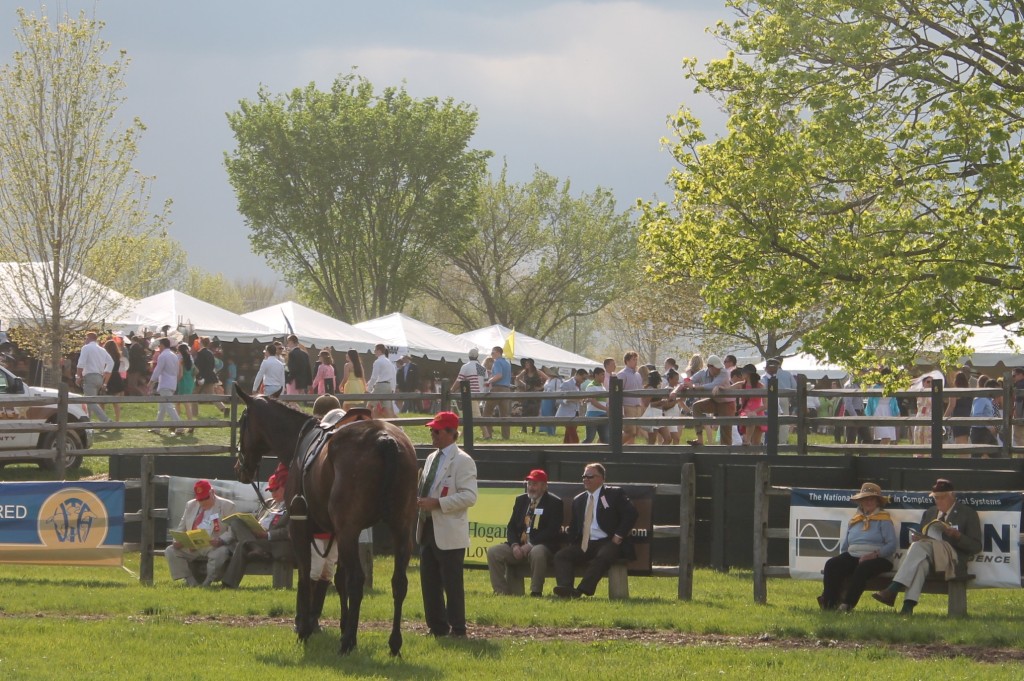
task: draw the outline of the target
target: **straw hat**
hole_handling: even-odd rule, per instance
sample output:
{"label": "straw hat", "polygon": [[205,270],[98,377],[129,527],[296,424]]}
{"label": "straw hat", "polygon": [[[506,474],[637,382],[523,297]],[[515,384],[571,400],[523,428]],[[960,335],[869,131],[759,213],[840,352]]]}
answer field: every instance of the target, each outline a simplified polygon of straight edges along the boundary
{"label": "straw hat", "polygon": [[882,494],[881,487],[874,483],[866,482],[862,486],[859,492],[851,497],[851,501],[858,501],[865,498],[872,497],[877,497],[882,505],[888,503],[888,498]]}

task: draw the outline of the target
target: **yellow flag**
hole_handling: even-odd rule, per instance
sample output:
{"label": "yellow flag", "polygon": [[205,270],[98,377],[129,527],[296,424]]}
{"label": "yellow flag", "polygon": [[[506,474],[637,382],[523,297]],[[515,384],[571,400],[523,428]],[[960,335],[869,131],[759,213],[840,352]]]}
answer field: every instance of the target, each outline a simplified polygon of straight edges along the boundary
{"label": "yellow flag", "polygon": [[515,331],[513,329],[505,340],[503,348],[503,357],[511,361],[514,357],[515,343]]}

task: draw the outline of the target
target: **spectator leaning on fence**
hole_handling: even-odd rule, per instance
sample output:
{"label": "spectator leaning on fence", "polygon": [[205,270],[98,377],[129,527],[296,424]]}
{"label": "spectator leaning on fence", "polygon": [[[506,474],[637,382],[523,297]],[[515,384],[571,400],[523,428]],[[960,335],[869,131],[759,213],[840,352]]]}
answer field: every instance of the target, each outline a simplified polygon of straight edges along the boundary
{"label": "spectator leaning on fence", "polygon": [[[639,355],[635,350],[624,353],[624,368],[616,375],[623,383],[622,388],[624,392],[642,390],[644,381],[637,369]],[[641,397],[635,396],[623,395],[622,399],[623,409],[623,417],[627,419],[631,417],[640,417],[645,409]],[[639,425],[626,421],[623,426],[623,432],[622,445],[633,444],[639,433]]]}
{"label": "spectator leaning on fence", "polygon": [[[691,388],[710,389],[713,396],[700,399],[694,403],[692,408],[694,415],[703,414],[709,414],[726,417],[735,416],[736,412],[736,398],[717,397],[720,390],[729,388],[731,384],[731,378],[728,372],[724,370],[724,365],[721,359],[715,355],[710,355],[707,360],[707,366],[692,376],[690,381],[682,384],[674,391],[672,396],[677,398]],[[732,445],[732,425],[723,425],[720,429],[721,445]],[[690,441],[689,445],[700,446],[704,445],[704,433],[702,427],[696,426],[696,439]]]}
{"label": "spectator leaning on fence", "polygon": [[[991,419],[997,417],[997,410],[1001,407],[1002,397],[999,393],[994,395],[979,395],[973,399],[971,417]],[[1001,444],[999,440],[998,425],[972,426],[970,430],[970,443],[980,445],[996,445]],[[972,453],[972,458],[980,458],[982,454]],[[994,384],[987,384],[986,387],[994,387]]]}

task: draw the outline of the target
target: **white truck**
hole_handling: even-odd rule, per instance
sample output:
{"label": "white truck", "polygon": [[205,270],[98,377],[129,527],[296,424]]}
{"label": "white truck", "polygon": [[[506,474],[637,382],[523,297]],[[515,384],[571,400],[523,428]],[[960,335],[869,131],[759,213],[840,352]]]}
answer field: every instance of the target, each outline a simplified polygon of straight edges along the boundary
{"label": "white truck", "polygon": [[[43,423],[57,424],[57,390],[47,388],[27,386],[23,380],[0,365],[0,467],[6,464],[30,462],[37,463],[41,468],[52,469],[56,468],[56,455],[47,451],[55,448],[57,432],[27,432],[7,427]],[[81,465],[82,455],[75,453],[92,446],[93,434],[91,429],[67,431],[65,465],[69,470]],[[87,405],[71,403],[68,407],[68,423],[89,421]],[[11,401],[34,397],[45,397],[54,399],[52,404],[26,406],[7,404]],[[33,454],[32,450],[40,450],[38,454]]]}

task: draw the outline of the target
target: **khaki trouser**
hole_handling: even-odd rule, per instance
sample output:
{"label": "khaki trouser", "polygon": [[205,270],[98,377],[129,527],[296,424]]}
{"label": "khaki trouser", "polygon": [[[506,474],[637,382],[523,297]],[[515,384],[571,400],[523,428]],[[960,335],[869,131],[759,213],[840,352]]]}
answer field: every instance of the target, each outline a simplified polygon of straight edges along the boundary
{"label": "khaki trouser", "polygon": [[552,563],[553,553],[544,545],[535,545],[526,557],[516,559],[513,554],[513,548],[510,544],[502,543],[488,548],[487,557],[492,588],[496,594],[508,595],[512,593],[506,571],[508,565],[521,565],[526,563],[530,565],[531,582],[530,589],[531,593],[542,593],[548,568]]}

